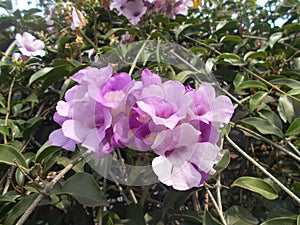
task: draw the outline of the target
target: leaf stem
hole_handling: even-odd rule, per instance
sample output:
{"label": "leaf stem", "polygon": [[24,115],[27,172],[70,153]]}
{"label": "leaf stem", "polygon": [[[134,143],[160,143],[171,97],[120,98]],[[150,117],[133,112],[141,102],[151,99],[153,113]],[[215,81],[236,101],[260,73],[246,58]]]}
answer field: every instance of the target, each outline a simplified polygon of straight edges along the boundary
{"label": "leaf stem", "polygon": [[[6,113],[4,123],[5,128],[8,124],[8,122],[10,114],[11,103],[12,91],[14,86],[15,80],[16,79],[14,76],[11,82],[8,95],[7,104]],[[6,134],[2,134],[4,135],[4,144],[7,144],[7,138]]]}
{"label": "leaf stem", "polygon": [[293,199],[299,204],[300,204],[300,199],[291,191],[276,178],[250,156],[237,145],[236,145],[234,141],[229,138],[228,134],[225,135],[225,136],[227,140],[232,146],[235,149],[249,161],[255,166],[259,169],[275,183],[284,191]]}

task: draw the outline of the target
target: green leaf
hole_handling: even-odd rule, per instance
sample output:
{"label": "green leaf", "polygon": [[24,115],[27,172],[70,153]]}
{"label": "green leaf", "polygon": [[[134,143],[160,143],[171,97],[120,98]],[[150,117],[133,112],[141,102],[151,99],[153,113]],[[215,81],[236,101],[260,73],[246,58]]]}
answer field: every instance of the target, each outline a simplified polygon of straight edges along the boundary
{"label": "green leaf", "polygon": [[269,81],[273,84],[278,84],[283,85],[289,87],[293,89],[296,89],[300,88],[300,82],[294,79],[286,78],[278,78],[276,79],[271,80]]}
{"label": "green leaf", "polygon": [[267,43],[267,45],[269,45],[272,49],[276,42],[278,42],[281,38],[283,34],[281,33],[283,32],[275,32],[277,33],[273,33],[270,37]]}
{"label": "green leaf", "polygon": [[176,30],[175,28],[175,38],[178,42],[178,39],[181,33],[187,28],[192,26],[192,24],[184,24],[180,25]]}
{"label": "green leaf", "polygon": [[19,195],[10,195],[9,191],[8,193],[7,193],[4,195],[0,195],[0,203],[5,203],[7,202],[16,203],[16,199],[21,196]]}
{"label": "green leaf", "polygon": [[30,85],[35,82],[44,77],[52,70],[53,70],[53,67],[46,67],[38,71],[31,76],[29,81],[29,85]]}
{"label": "green leaf", "polygon": [[222,43],[227,42],[235,42],[241,44],[243,44],[243,39],[239,36],[231,35],[227,35],[229,36],[225,36],[220,39],[221,44]]}
{"label": "green leaf", "polygon": [[279,218],[274,218],[266,221],[260,224],[261,225],[295,225],[296,222],[296,218],[288,217],[277,217]]}
{"label": "green leaf", "polygon": [[252,111],[258,107],[262,104],[263,100],[268,94],[268,92],[261,91],[257,92],[255,95],[254,94],[251,98],[249,102],[250,108],[251,112]]}
{"label": "green leaf", "polygon": [[21,169],[17,169],[15,173],[15,179],[18,185],[22,187],[24,185],[25,181],[25,177],[21,171],[19,170]]}
{"label": "green leaf", "polygon": [[299,117],[295,119],[290,125],[285,134],[287,136],[298,135],[300,132],[300,117]]}
{"label": "green leaf", "polygon": [[220,55],[215,59],[219,60],[223,59],[227,59],[240,60],[240,57],[238,55],[231,53],[224,53]]}
{"label": "green leaf", "polygon": [[278,196],[276,189],[267,182],[262,179],[254,177],[253,177],[243,176],[245,177],[241,177],[235,180],[231,186],[232,187],[240,187],[251,191],[257,193],[261,195],[267,199],[272,200],[276,199]]}
{"label": "green leaf", "polygon": [[277,110],[281,118],[284,122],[289,122],[290,124],[294,116],[294,109],[292,100],[285,95],[281,95],[283,96],[280,96],[277,108]]}
{"label": "green leaf", "polygon": [[287,92],[287,94],[292,95],[300,95],[300,88],[293,88],[295,89],[291,89],[291,90]]}
{"label": "green leaf", "polygon": [[225,218],[228,224],[233,225],[254,225],[258,224],[259,221],[246,209],[240,206],[233,206],[224,212],[224,214]]}
{"label": "green leaf", "polygon": [[265,59],[267,56],[267,52],[263,51],[259,51],[255,52],[251,51],[247,53],[246,53],[244,57],[244,60],[247,61],[250,59]]}
{"label": "green leaf", "polygon": [[144,215],[142,209],[139,204],[133,204],[133,203],[127,206],[126,207],[126,218],[129,219],[137,225],[146,225],[145,218],[144,220]]}
{"label": "green leaf", "polygon": [[241,85],[238,86],[235,91],[237,92],[242,90],[244,89],[251,88],[255,88],[259,89],[268,90],[267,86],[264,84],[260,82],[253,80],[249,80],[242,82]]}
{"label": "green leaf", "polygon": [[204,216],[203,225],[222,225],[222,223],[221,223],[209,213],[210,212],[206,210],[204,213]]}
{"label": "green leaf", "polygon": [[26,196],[19,201],[8,213],[8,215],[6,219],[5,220],[4,225],[14,225],[16,221],[29,207],[36,198],[38,195],[38,193],[33,193],[33,194]]}
{"label": "green leaf", "polygon": [[296,194],[299,195],[300,193],[300,182],[295,181],[292,186],[291,190]]}
{"label": "green leaf", "polygon": [[3,124],[0,124],[0,133],[2,133],[4,135],[11,136],[10,132],[8,128],[8,127]]}
{"label": "green leaf", "polygon": [[245,118],[237,122],[243,124],[248,125],[254,128],[263,134],[270,134],[275,135],[279,137],[283,137],[284,136],[281,130],[269,121],[265,119],[257,117],[247,117],[249,118]]}
{"label": "green leaf", "polygon": [[245,81],[246,77],[245,75],[241,73],[237,73],[235,77],[233,82],[235,89],[239,86]]}
{"label": "green leaf", "polygon": [[76,173],[68,179],[67,179],[65,183],[62,187],[61,194],[63,193],[71,195],[80,203],[86,206],[90,207],[94,207],[102,205],[103,206],[108,206],[108,203],[100,188],[96,182],[93,176],[87,173]]}
{"label": "green leaf", "polygon": [[124,32],[128,30],[125,28],[113,28],[111,29],[105,34],[104,38],[105,40],[111,37],[112,34],[119,33],[126,33]]}
{"label": "green leaf", "polygon": [[12,116],[17,116],[21,110],[23,106],[23,104],[21,103],[19,103],[15,105],[12,107]]}
{"label": "green leaf", "polygon": [[216,176],[217,175],[225,169],[226,169],[230,162],[230,151],[227,149],[222,152],[222,154],[223,154],[221,159],[214,167],[214,168],[216,171],[216,173],[212,176]]}
{"label": "green leaf", "polygon": [[189,191],[179,191],[172,189],[170,189],[166,196],[164,198],[163,202],[162,215],[164,216],[168,210],[174,206],[178,200],[182,198],[186,199],[186,194],[190,195],[192,193]]}
{"label": "green leaf", "polygon": [[17,161],[21,168],[22,167],[24,169],[28,169],[25,158],[23,156],[20,152],[10,145],[0,144],[0,163],[5,163],[3,164],[11,165],[15,166],[16,165],[14,161],[15,160]]}
{"label": "green leaf", "polygon": [[45,158],[51,154],[60,150],[61,150],[61,148],[56,146],[52,146],[49,141],[46,141],[40,148],[36,154],[35,158],[35,162],[38,163],[39,163]]}

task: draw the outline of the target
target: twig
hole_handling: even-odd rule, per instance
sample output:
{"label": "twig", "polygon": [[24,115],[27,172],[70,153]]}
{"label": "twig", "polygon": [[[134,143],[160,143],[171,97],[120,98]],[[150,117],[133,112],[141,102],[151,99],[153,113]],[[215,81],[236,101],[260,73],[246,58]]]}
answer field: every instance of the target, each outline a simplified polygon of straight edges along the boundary
{"label": "twig", "polygon": [[274,89],[281,93],[282,94],[283,94],[296,101],[300,102],[300,99],[296,98],[296,97],[289,94],[285,92],[279,88],[275,85],[268,81],[263,78],[250,70],[244,67],[244,70],[253,76],[257,79],[270,86]]}
{"label": "twig", "polygon": [[259,169],[275,183],[283,190],[293,199],[299,204],[300,204],[300,199],[284,185],[275,177],[270,173],[263,167],[250,156],[237,145],[236,145],[234,141],[232,141],[229,137],[227,133],[225,136],[228,142],[242,155],[254,165]]}
{"label": "twig", "polygon": [[236,124],[232,122],[230,122],[230,125],[235,128],[245,131],[250,134],[269,144],[278,149],[282,151],[296,160],[300,162],[300,157],[291,152],[279,145],[266,138],[259,134],[247,128],[240,125]]}
{"label": "twig", "polygon": [[[11,82],[8,95],[7,104],[6,113],[4,123],[5,128],[8,124],[8,121],[10,113],[11,102],[12,92],[15,81],[16,78],[14,76]],[[7,138],[6,134],[3,134],[4,138],[4,144],[7,144]]]}
{"label": "twig", "polygon": [[3,195],[7,193],[11,182],[10,181],[10,177],[12,177],[16,167],[12,166],[10,169],[9,174],[7,176],[6,184],[5,184],[2,194]]}
{"label": "twig", "polygon": [[213,51],[220,55],[223,54],[221,52],[210,46],[200,41],[190,37],[186,35],[184,35],[184,37],[201,45],[207,48],[208,48]]}
{"label": "twig", "polygon": [[300,151],[291,143],[292,142],[288,140],[286,141],[289,146],[299,155],[300,155]]}
{"label": "twig", "polygon": [[198,191],[195,191],[192,196],[192,200],[194,209],[197,213],[198,212],[200,211],[200,204],[198,198]]}
{"label": "twig", "polygon": [[124,192],[123,188],[122,187],[117,180],[114,175],[110,170],[109,173],[111,177],[115,183],[118,188],[119,191],[122,195],[125,201],[129,206],[130,202],[128,198]]}
{"label": "twig", "polygon": [[4,61],[6,56],[7,58],[9,55],[13,50],[16,44],[16,41],[13,41],[7,49],[4,54],[4,57],[2,57],[1,61]]}
{"label": "twig", "polygon": [[32,182],[32,184],[37,191],[41,194],[43,194],[41,191],[41,190],[43,187],[35,182],[22,168],[18,163],[17,160],[14,160],[14,164],[15,163],[17,167],[26,178]]}
{"label": "twig", "polygon": [[132,199],[135,204],[138,204],[138,202],[134,193],[132,189],[130,187],[129,192],[129,193]]}
{"label": "twig", "polygon": [[62,179],[65,174],[70,170],[86,156],[92,153],[92,151],[90,150],[88,150],[72,162],[69,164],[62,170],[60,172],[56,177],[47,184],[45,186],[42,191],[42,194],[39,194],[38,196],[21,217],[16,224],[17,225],[23,225],[31,214],[35,209],[44,197],[45,195],[49,195],[52,191],[54,187],[55,184],[61,179]]}
{"label": "twig", "polygon": [[219,215],[221,219],[223,224],[226,225],[227,225],[227,223],[225,219],[222,210],[221,212],[221,208],[219,208],[219,206],[216,201],[210,190],[206,187],[206,190],[213,203],[215,207],[218,212]]}
{"label": "twig", "polygon": [[149,38],[151,37],[149,36],[145,41],[140,49],[137,54],[135,58],[128,74],[131,76],[135,67],[136,67],[137,62],[143,50],[144,50]]}

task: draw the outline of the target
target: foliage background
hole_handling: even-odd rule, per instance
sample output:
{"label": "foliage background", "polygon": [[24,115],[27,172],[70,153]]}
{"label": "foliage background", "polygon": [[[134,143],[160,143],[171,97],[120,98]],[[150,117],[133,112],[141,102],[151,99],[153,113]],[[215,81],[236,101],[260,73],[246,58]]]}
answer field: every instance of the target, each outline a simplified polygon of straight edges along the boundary
{"label": "foliage background", "polygon": [[[29,10],[12,10],[11,0],[1,0],[0,7],[8,12],[0,16],[0,49],[2,56],[0,64],[0,192],[0,224],[15,224],[36,200],[40,200],[30,216],[25,220],[25,224],[128,224],[133,225],[190,224],[269,224],[300,224],[299,210],[300,180],[299,176],[300,142],[300,3],[296,0],[268,1],[264,7],[258,6],[255,0],[217,1],[210,0],[201,1],[199,8],[190,9],[188,16],[178,16],[173,20],[164,15],[145,15],[144,21],[137,26],[130,25],[126,19],[107,9],[108,2],[92,0],[72,1],[75,7],[83,12],[89,24],[82,30],[74,31],[70,29],[70,13],[60,1],[44,1]],[[204,61],[207,69],[213,72],[223,90],[235,103],[235,113],[222,138],[224,156],[216,168],[218,173],[209,179],[204,187],[183,192],[176,191],[161,184],[142,187],[123,186],[100,177],[82,160],[68,170],[64,169],[78,157],[78,152],[67,152],[57,147],[50,146],[47,140],[51,131],[58,128],[52,119],[56,103],[73,84],[69,77],[82,68],[94,62],[88,55],[87,50],[94,48],[99,55],[119,46],[120,37],[127,32],[132,35],[132,41],[150,40],[163,40],[177,43],[188,49]],[[25,62],[13,60],[12,53],[18,49],[14,45],[15,33],[31,32],[46,43],[47,55],[42,58],[33,58]],[[179,76],[179,72],[168,73],[162,68],[160,74],[168,79],[176,79],[196,87],[198,82],[191,76]],[[53,29],[49,31],[45,22],[45,17],[55,3],[57,8]],[[132,157],[132,152],[121,151],[121,157],[125,159]],[[281,27],[276,26],[277,19],[285,19]],[[62,177],[54,186],[53,177]]]}

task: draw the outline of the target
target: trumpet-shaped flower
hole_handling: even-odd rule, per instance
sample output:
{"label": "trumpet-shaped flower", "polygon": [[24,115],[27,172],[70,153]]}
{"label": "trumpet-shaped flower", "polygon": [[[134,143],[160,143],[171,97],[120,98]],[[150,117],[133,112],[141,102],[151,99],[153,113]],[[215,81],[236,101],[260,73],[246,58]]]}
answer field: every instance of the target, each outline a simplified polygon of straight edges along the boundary
{"label": "trumpet-shaped flower", "polygon": [[16,43],[22,55],[25,56],[29,57],[32,56],[42,56],[42,58],[45,54],[45,51],[43,50],[45,47],[45,46],[44,42],[35,38],[34,36],[27,32],[24,32],[22,35],[18,33],[16,35],[15,40],[16,38]]}

